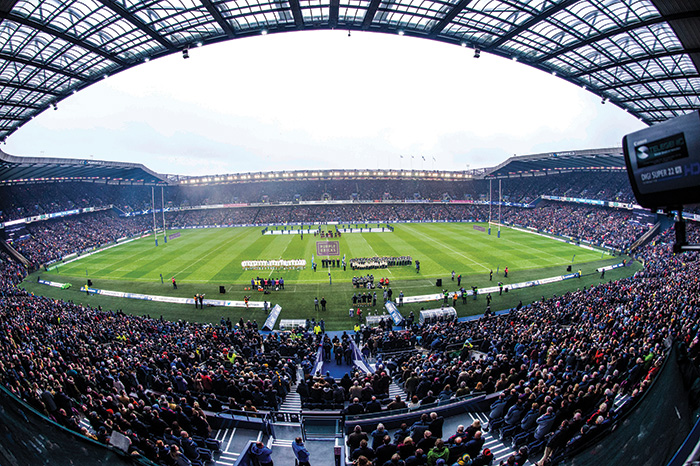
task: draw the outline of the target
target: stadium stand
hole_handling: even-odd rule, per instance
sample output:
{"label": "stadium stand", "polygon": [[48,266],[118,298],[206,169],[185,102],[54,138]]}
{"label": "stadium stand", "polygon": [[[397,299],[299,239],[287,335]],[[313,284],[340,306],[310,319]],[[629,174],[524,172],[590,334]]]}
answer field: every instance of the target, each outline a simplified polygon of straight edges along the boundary
{"label": "stadium stand", "polygon": [[[700,306],[697,302],[681,304],[679,298],[700,296],[699,281],[683,279],[697,274],[697,253],[674,257],[662,241],[644,251],[645,269],[632,278],[547,299],[504,316],[442,325],[417,325],[403,331],[366,329],[361,346],[366,355],[391,354],[370,376],[358,372],[340,383],[309,373],[315,350],[306,332],[300,339],[288,333],[261,335],[250,322],[222,322],[215,326],[135,317],[34,296],[15,287],[27,272],[3,253],[1,280],[3,305],[2,382],[9,390],[64,426],[105,442],[114,429],[131,437],[133,449],[154,460],[163,462],[157,439],[183,444],[183,430],[202,438],[208,438],[206,411],[276,409],[294,383],[298,366],[303,367],[309,406],[339,407],[356,393],[364,412],[377,399],[378,412],[392,410],[381,403],[388,398],[391,373],[418,406],[472,394],[500,392],[506,407],[497,416],[492,409],[490,422],[518,445],[528,444],[531,452],[541,451],[549,441],[545,434],[561,424],[567,427],[552,454],[561,454],[567,443],[583,425],[589,425],[587,437],[608,428],[633,405],[629,402],[614,410],[600,405],[611,406],[619,396],[637,400],[650,384],[667,351],[664,341],[668,338],[684,341],[695,355],[699,341],[695,323]],[[543,430],[520,430],[509,418],[499,423],[513,405],[523,413],[537,409],[541,418],[552,419]],[[690,240],[700,241],[699,229],[694,224],[690,229]],[[93,431],[85,432],[80,420],[86,418]],[[486,355],[481,359],[468,358],[471,350]]]}
{"label": "stadium stand", "polygon": [[[254,204],[272,204],[315,201],[320,201],[330,192],[329,200],[354,201],[441,201],[448,200],[487,201],[489,197],[489,179],[475,179],[470,181],[444,181],[439,183],[427,180],[416,180],[408,187],[399,182],[368,180],[361,182],[345,180],[325,182],[340,187],[330,190],[311,181],[307,187],[304,182],[268,182],[222,185],[191,186],[180,184],[167,186],[165,203],[168,208],[190,208],[198,206]],[[0,222],[85,208],[114,207],[123,213],[147,210],[151,208],[151,190],[149,186],[114,185],[80,182],[40,183],[41,189],[36,189],[36,184],[0,185]],[[632,195],[626,173],[597,171],[594,179],[583,173],[554,174],[538,178],[538,190],[534,194],[531,188],[532,178],[513,177],[502,180],[502,197],[504,201],[526,204],[533,202],[541,195],[549,195],[623,202],[632,202]],[[313,221],[330,221],[338,217],[372,220],[385,215],[380,206],[377,212],[367,211],[360,215],[354,214],[349,206],[333,206],[327,219],[314,217]],[[298,209],[291,213],[280,211],[279,221],[305,222],[313,220],[304,210]],[[493,201],[498,201],[497,180],[493,179],[491,194]],[[274,218],[267,221],[261,219],[255,223],[275,223]],[[160,189],[157,189],[157,207],[160,207]],[[254,223],[243,220],[223,223]],[[409,212],[397,215],[404,220]],[[436,213],[436,220],[446,215]],[[358,198],[351,193],[357,193],[362,190]]]}
{"label": "stadium stand", "polygon": [[131,237],[150,230],[149,219],[144,216],[136,218],[120,218],[113,211],[91,213],[64,220],[52,220],[31,224],[27,228],[29,235],[12,243],[15,249],[36,266],[58,260],[70,254],[84,251],[115,242],[119,239]]}
{"label": "stadium stand", "polygon": [[[318,354],[347,356],[350,342],[313,334],[313,322],[304,329],[262,335],[251,321],[234,323],[223,319],[215,326],[130,316],[34,296],[16,287],[27,271],[4,253],[2,257],[3,343],[0,376],[8,390],[62,425],[105,444],[115,431],[130,437],[130,450],[161,464],[171,464],[173,455],[184,454],[196,461],[216,455],[215,434],[208,432],[218,413],[265,413],[296,406],[345,414],[349,422],[371,423],[391,415],[437,409],[443,404],[503,395],[502,416],[484,404],[473,413],[475,420],[484,409],[492,418],[483,434],[490,442],[502,440],[535,455],[558,461],[590,441],[597,442],[642,399],[668,353],[665,337],[683,341],[694,361],[699,347],[692,323],[699,307],[693,302],[679,319],[672,311],[679,297],[697,294],[697,280],[677,285],[681,276],[696,274],[696,253],[683,255],[683,265],[669,252],[670,230],[665,231],[637,254],[647,265],[636,277],[539,301],[507,315],[468,322],[427,325],[414,322],[405,329],[392,328],[388,320],[379,326],[364,328],[357,342],[360,353],[378,364],[374,373],[354,371],[339,380],[311,372]],[[482,201],[496,196],[493,179],[436,183],[417,179],[411,186],[380,181],[293,182],[300,196],[290,195],[289,186],[279,182],[165,188],[167,228],[315,222],[488,221],[490,208]],[[71,216],[32,219],[10,243],[33,267],[149,230],[150,188],[74,182],[46,184],[46,191],[30,184],[2,186],[14,203],[2,211],[6,218],[78,208]],[[623,173],[602,171],[594,178],[581,173],[548,174],[533,185],[529,176],[500,179],[504,190],[501,222],[615,249],[625,249],[647,230],[632,210],[541,199],[541,195],[625,201]],[[343,204],[312,204],[300,199],[349,195],[366,192]],[[516,421],[528,414],[549,421],[539,431]],[[411,450],[397,438],[396,446],[406,460]],[[223,201],[236,201],[237,206],[206,208]],[[444,432],[449,451],[458,452],[453,439]],[[691,239],[699,239],[696,224],[690,224]],[[585,436],[580,435],[582,420],[590,426]],[[468,203],[442,202],[447,198],[460,198]],[[463,438],[468,446],[478,428]],[[384,202],[356,202],[377,196]],[[590,420],[601,411],[602,421]],[[93,206],[107,209],[89,213]],[[615,407],[600,411],[603,403]]]}

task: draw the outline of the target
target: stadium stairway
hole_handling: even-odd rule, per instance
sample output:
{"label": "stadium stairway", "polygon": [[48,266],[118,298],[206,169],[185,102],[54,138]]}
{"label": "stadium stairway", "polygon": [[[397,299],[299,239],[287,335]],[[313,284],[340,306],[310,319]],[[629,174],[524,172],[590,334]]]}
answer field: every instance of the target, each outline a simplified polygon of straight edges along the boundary
{"label": "stadium stairway", "polygon": [[212,464],[215,466],[234,466],[243,450],[249,441],[263,441],[263,435],[261,431],[246,429],[239,429],[235,428],[230,428],[222,429],[212,432],[212,437],[221,442],[221,451],[214,454],[214,460]]}
{"label": "stadium stairway", "polygon": [[650,243],[655,238],[664,232],[674,224],[673,220],[664,215],[659,215],[658,220],[651,228],[637,239],[633,243],[630,247],[630,252],[633,253]]}
{"label": "stadium stairway", "polygon": [[[399,385],[396,381],[397,380],[396,376],[399,375],[395,372],[390,375],[392,380],[389,386],[389,400],[393,400],[396,395],[400,395],[402,400],[408,403],[409,401],[407,394],[401,385]],[[376,360],[372,360],[369,364],[369,367],[374,371],[376,371]]]}
{"label": "stadium stairway", "polygon": [[32,265],[28,260],[15,249],[4,240],[0,238],[0,250],[4,250],[13,258],[28,268]]}
{"label": "stadium stairway", "polygon": [[[494,456],[494,465],[498,464],[502,461],[506,461],[510,455],[516,453],[518,449],[513,449],[509,442],[502,442],[499,438],[494,436],[489,432],[482,431],[482,436],[485,441],[483,448],[489,448]],[[448,427],[448,421],[455,420],[460,424],[468,426],[478,419],[483,427],[488,424],[488,418],[486,414],[482,412],[468,412],[463,415],[452,418],[446,419],[445,426],[443,430],[445,434],[442,438],[447,438],[456,431],[456,425],[454,428]],[[541,458],[543,452],[537,452],[534,456],[524,463],[524,466],[533,466],[535,462]]]}
{"label": "stadium stairway", "polygon": [[[286,396],[283,402],[279,407],[279,411],[286,412],[298,412],[302,410],[302,406],[301,399],[299,395],[296,391],[298,384],[292,384],[289,392]],[[303,380],[304,376],[303,370],[301,368],[297,368],[297,381]]]}
{"label": "stadium stairway", "polygon": [[[279,411],[286,412],[298,412],[302,410],[301,398],[300,397],[296,390],[297,385],[293,385],[290,392],[287,395],[284,401],[280,406]],[[389,387],[389,399],[393,400],[396,395],[400,395],[402,400],[408,401],[406,393],[401,387],[392,380],[392,381]]]}
{"label": "stadium stairway", "polygon": [[407,400],[407,395],[404,389],[400,386],[392,379],[392,381],[390,385],[389,386],[389,399],[392,400],[394,399],[396,395],[400,395],[402,400],[407,402],[410,400]]}
{"label": "stadium stairway", "polygon": [[297,385],[293,385],[290,392],[286,395],[284,402],[280,406],[279,411],[286,412],[297,412],[301,411],[302,407],[301,399],[299,395],[296,391]]}

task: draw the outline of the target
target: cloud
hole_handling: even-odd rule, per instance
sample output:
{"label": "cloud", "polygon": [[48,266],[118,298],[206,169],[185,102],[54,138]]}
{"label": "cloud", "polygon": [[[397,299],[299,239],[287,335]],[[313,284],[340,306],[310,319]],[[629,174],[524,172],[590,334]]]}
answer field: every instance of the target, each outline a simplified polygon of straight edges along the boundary
{"label": "cloud", "polygon": [[352,37],[341,31],[314,31],[262,36],[192,49],[188,61],[176,54],[146,63],[95,84],[60,103],[58,111],[45,112],[10,137],[6,151],[20,155],[51,155],[142,162],[154,171],[181,174],[208,174],[296,168],[382,168],[398,166],[399,155],[437,157],[442,168],[459,169],[496,164],[515,154],[619,145],[622,135],[642,127],[639,121],[612,105],[601,106],[598,98],[565,81],[515,62],[483,53],[478,61],[471,50],[427,40],[383,34],[353,32]]}

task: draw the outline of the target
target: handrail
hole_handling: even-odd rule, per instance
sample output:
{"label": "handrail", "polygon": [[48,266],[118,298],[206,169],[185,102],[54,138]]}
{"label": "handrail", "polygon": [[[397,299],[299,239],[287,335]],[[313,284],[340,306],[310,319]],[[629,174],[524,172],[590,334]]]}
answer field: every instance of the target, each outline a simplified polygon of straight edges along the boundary
{"label": "handrail", "polygon": [[[107,445],[67,428],[44,415],[10,391],[2,384],[0,384],[0,396],[5,396],[9,398],[11,403],[16,403],[26,421],[27,413],[40,418],[45,422],[49,423],[52,427],[63,433],[73,437],[81,442],[88,444],[98,450],[107,450],[119,457],[123,458],[125,464],[131,463],[143,466],[156,466],[156,464],[142,456],[137,456],[129,455],[118,448],[111,445]],[[38,426],[39,430],[42,427]]]}
{"label": "handrail", "polygon": [[381,354],[383,358],[385,357],[389,357],[394,356],[400,354],[411,352],[415,352],[416,350],[416,345],[413,345],[413,347],[410,347],[392,351],[388,352],[381,351],[377,349],[377,351],[376,349],[377,354]]}
{"label": "handrail", "polygon": [[458,398],[451,398],[447,400],[438,401],[414,408],[405,408],[393,410],[383,410],[378,412],[353,415],[345,415],[346,422],[357,422],[379,418],[386,418],[389,416],[393,417],[404,414],[420,414],[426,411],[436,410],[436,408],[450,406],[455,407],[462,403],[473,401],[479,397],[487,394],[484,392],[475,392]]}
{"label": "handrail", "polygon": [[672,351],[669,347],[665,356],[661,367],[657,375],[652,380],[649,386],[642,393],[638,400],[615,420],[608,428],[598,432],[586,442],[570,452],[566,454],[565,458],[571,458],[576,456],[576,455],[596,446],[603,437],[608,435],[613,430],[632,414],[640,404],[644,402],[648,395],[659,379],[658,375],[662,373],[669,361]]}

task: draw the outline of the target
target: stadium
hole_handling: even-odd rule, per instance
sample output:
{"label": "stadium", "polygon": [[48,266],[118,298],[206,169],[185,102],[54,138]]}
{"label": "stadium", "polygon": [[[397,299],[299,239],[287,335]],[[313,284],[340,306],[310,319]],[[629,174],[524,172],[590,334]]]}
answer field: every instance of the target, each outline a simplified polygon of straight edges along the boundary
{"label": "stadium", "polygon": [[[158,173],[145,164],[84,158],[26,157],[0,151],[0,378],[2,442],[0,464],[278,465],[400,465],[693,464],[698,460],[700,274],[697,259],[700,211],[684,199],[644,208],[622,147],[575,150],[518,155],[488,167],[463,170],[306,168],[193,175]],[[424,38],[512,59],[581,87],[657,129],[700,110],[698,12],[690,2],[565,0],[558,2],[300,2],[114,2],[1,2],[0,138],[5,141],[36,116],[107,77],[155,59],[230,40],[299,30],[342,29]]]}

